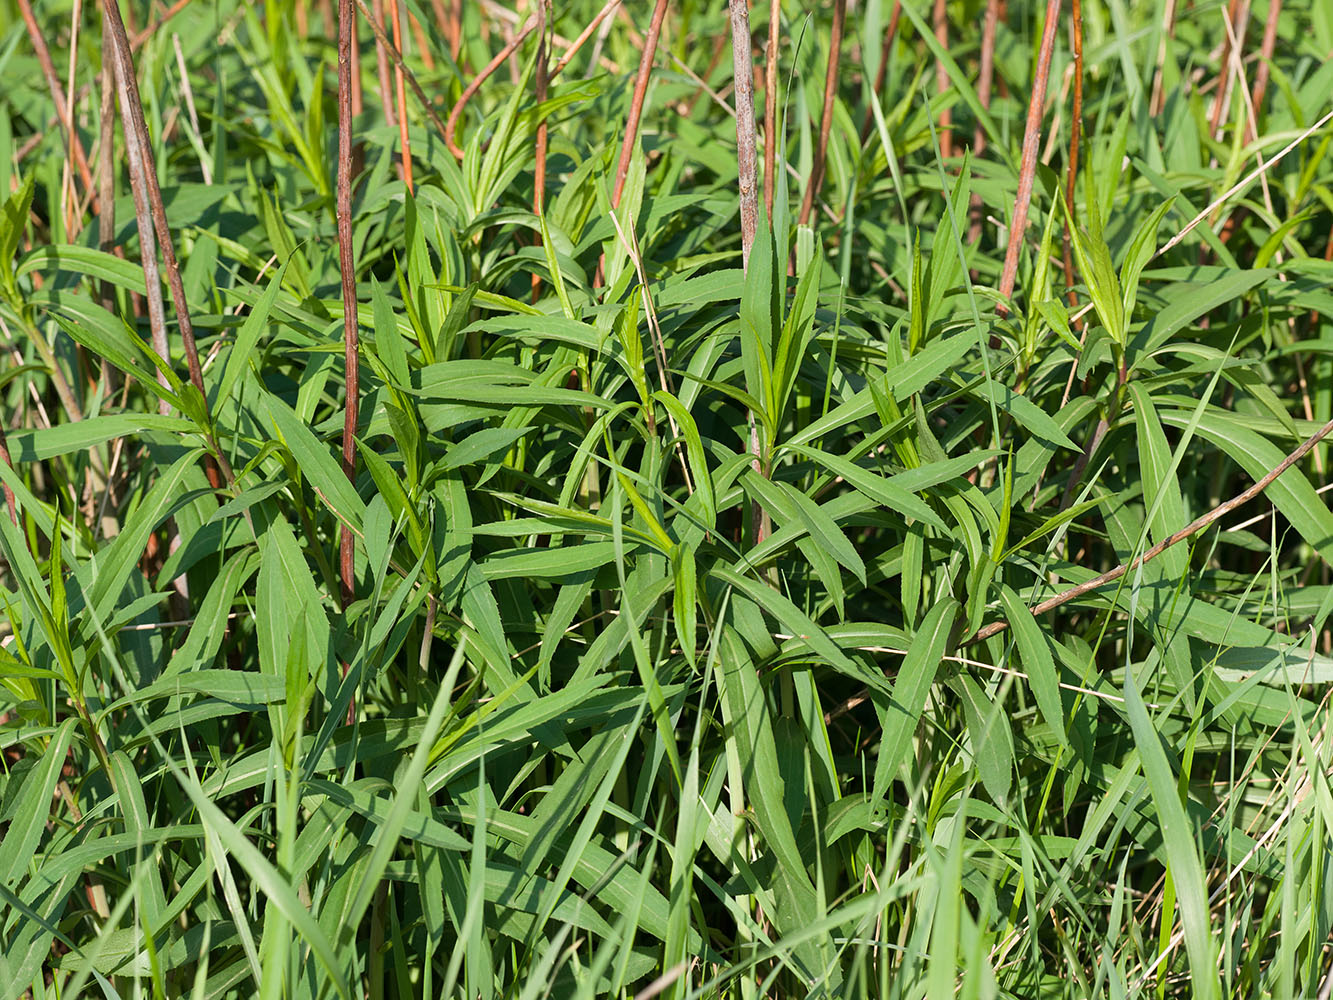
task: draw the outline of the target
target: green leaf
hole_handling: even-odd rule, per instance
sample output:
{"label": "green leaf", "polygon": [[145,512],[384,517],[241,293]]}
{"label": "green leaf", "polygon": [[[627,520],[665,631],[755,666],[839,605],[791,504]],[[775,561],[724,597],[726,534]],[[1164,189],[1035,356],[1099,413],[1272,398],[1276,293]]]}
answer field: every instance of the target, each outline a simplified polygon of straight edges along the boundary
{"label": "green leaf", "polygon": [[49,817],[55,790],[77,722],[72,718],[67,720],[55,731],[35,766],[28,772],[15,804],[14,814],[0,844],[0,883],[12,887],[25,877]]}
{"label": "green leaf", "polygon": [[1167,872],[1174,886],[1181,916],[1194,996],[1203,1000],[1220,997],[1206,878],[1196,848],[1195,831],[1183,807],[1175,776],[1162,746],[1159,728],[1148,715],[1131,670],[1126,670],[1123,689],[1126,712],[1140,756],[1143,770],[1157,810],[1156,821],[1160,825],[1162,848],[1167,860]]}
{"label": "green leaf", "polygon": [[926,615],[912,640],[894,681],[891,695],[879,706],[882,731],[879,754],[875,765],[872,799],[877,802],[883,800],[891,783],[910,753],[913,737],[949,642],[951,631],[961,606],[951,598],[944,598],[936,603]]}
{"label": "green leaf", "polygon": [[302,473],[317,494],[339,519],[353,528],[358,530],[365,513],[365,505],[331,453],[285,403],[269,394],[264,400],[268,415],[280,439],[294,458]]}
{"label": "green leaf", "polygon": [[1021,662],[1028,677],[1030,686],[1042,716],[1063,745],[1068,743],[1057,670],[1045,635],[1026,605],[1010,587],[1000,587],[1000,593],[1006,617],[1014,634]]}
{"label": "green leaf", "polygon": [[284,279],[287,265],[285,261],[272,276],[264,293],[252,308],[236,334],[235,341],[228,355],[222,378],[211,401],[211,406],[215,410],[227,400],[244,373],[246,366],[252,362],[252,355],[266,326]]}

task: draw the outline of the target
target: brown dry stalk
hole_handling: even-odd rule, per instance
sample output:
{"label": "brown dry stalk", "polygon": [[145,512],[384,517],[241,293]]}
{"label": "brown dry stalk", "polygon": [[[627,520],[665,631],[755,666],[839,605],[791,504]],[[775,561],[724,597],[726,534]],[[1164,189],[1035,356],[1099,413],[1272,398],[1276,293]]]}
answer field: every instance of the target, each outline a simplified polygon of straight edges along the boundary
{"label": "brown dry stalk", "polygon": [[[743,266],[747,269],[757,230],[758,215],[756,122],[754,113],[752,44],[746,0],[729,0],[733,58],[734,101],[736,116],[739,208],[741,225]],[[757,545],[770,533],[769,514],[756,500],[751,507],[752,535]],[[753,414],[749,412],[750,451],[753,456],[753,468],[761,476],[765,474],[764,464],[757,423]]]}
{"label": "brown dry stalk", "polygon": [[[988,0],[983,22],[978,85],[978,100],[983,108],[990,110],[994,78],[994,56],[995,40],[999,17],[999,0]],[[979,157],[985,150],[987,139],[984,129],[979,121],[974,131],[973,155]]]}
{"label": "brown dry stalk", "polygon": [[[1002,298],[1007,299],[1012,295],[1017,273],[1019,253],[1023,244],[1035,173],[1041,134],[1041,123],[1061,0],[1047,0],[1046,17],[1026,120],[1018,184],[1003,271],[999,291]],[[997,311],[1003,314],[1009,312],[1002,303],[997,306]]]}
{"label": "brown dry stalk", "polygon": [[658,43],[668,6],[668,0],[657,0],[643,46],[621,149],[611,201],[612,207],[617,208],[620,202],[634,152],[638,143],[638,131],[642,116],[644,102]]}
{"label": "brown dry stalk", "polygon": [[[62,191],[70,192],[66,208],[66,240],[72,243],[77,241],[77,236],[83,227],[82,223],[84,212],[79,209],[72,179],[70,162],[67,158],[62,170]],[[78,62],[78,51],[79,29],[82,19],[82,0],[74,0],[70,17],[70,35],[68,69],[65,93],[73,95],[76,91],[76,73]],[[71,148],[78,137],[73,125],[72,107],[68,141]],[[96,186],[91,186],[86,190],[90,202],[97,198]],[[82,362],[83,350],[80,345],[78,352]]]}
{"label": "brown dry stalk", "polygon": [[[413,184],[410,141],[406,111],[405,83],[403,69],[401,63],[395,66],[395,87],[396,109],[400,134],[401,164],[403,179],[409,195],[413,192]],[[389,0],[391,7],[391,17],[394,47],[399,53],[403,52],[400,5],[399,0]]]}
{"label": "brown dry stalk", "polygon": [[767,43],[766,42],[764,153],[764,199],[767,217],[771,223],[774,204],[776,153],[778,143],[777,126],[777,77],[780,28],[780,0],[770,0]]}
{"label": "brown dry stalk", "polygon": [[64,89],[57,76],[45,38],[36,20],[29,0],[18,0],[19,10],[28,32],[62,126],[67,134],[70,152],[84,187],[85,191],[94,191],[94,186],[86,155],[74,124],[71,109],[66,100]]}
{"label": "brown dry stalk", "polygon": [[1251,104],[1256,114],[1261,106],[1265,95],[1270,75],[1270,67],[1275,47],[1277,28],[1282,6],[1282,0],[1269,0],[1269,7],[1261,46],[1259,62],[1256,69],[1251,99]]}
{"label": "brown dry stalk", "polygon": [[[1079,585],[1068,589],[1030,608],[1032,615],[1043,614],[1118,579],[1127,573],[1159,555],[1170,547],[1202,530],[1258,495],[1307,454],[1325,437],[1333,431],[1333,419],[1309,437],[1260,480],[1233,498],[1217,506],[1146,551],[1140,556]],[[961,645],[967,646],[982,641],[1008,628],[1008,621],[998,621],[984,627]]]}
{"label": "brown dry stalk", "polygon": [[[338,0],[338,153],[336,183],[336,217],[344,317],[344,345],[346,380],[345,416],[342,449],[343,472],[354,484],[356,468],[356,432],[358,424],[359,370],[358,325],[354,253],[352,241],[351,197],[352,121],[350,97],[351,85],[351,58],[354,12],[352,0]],[[342,607],[348,609],[355,595],[354,536],[349,526],[345,524],[340,527],[340,566]],[[344,676],[348,666],[344,663]]]}
{"label": "brown dry stalk", "polygon": [[757,144],[753,94],[753,72],[751,52],[751,39],[746,0],[728,0],[732,37],[735,106],[736,118],[739,201],[742,241],[743,266],[747,267],[757,229]]}
{"label": "brown dry stalk", "polygon": [[428,118],[444,138],[448,136],[446,125],[439,117],[415,76],[405,64],[399,51],[389,40],[382,25],[367,6],[365,0],[356,0],[356,5],[369,25],[378,43],[383,46],[396,67],[401,69],[408,85],[413,91]]}
{"label": "brown dry stalk", "polygon": [[[507,44],[467,86],[452,109],[443,130],[446,146],[457,159],[462,160],[464,156],[463,149],[454,141],[454,134],[457,122],[468,102],[481,86],[537,26],[540,18],[535,14],[527,19],[523,26]],[[425,98],[418,88],[419,96],[424,102]]]}
{"label": "brown dry stalk", "polygon": [[1162,113],[1164,100],[1163,83],[1163,70],[1166,54],[1167,40],[1174,36],[1176,0],[1167,0],[1163,16],[1163,25],[1157,55],[1153,86],[1149,106],[1149,114],[1156,116]]}
{"label": "brown dry stalk", "polygon": [[[351,93],[351,108],[354,119],[360,116],[364,110],[362,77],[361,70],[361,48],[359,28],[354,24],[351,57],[352,88]],[[364,164],[364,143],[359,143],[354,149],[353,154],[358,173]]]}
{"label": "brown dry stalk", "polygon": [[[949,46],[948,35],[947,0],[935,0],[933,7],[933,29],[942,49],[947,51]],[[941,157],[947,160],[952,156],[953,146],[953,138],[951,129],[952,119],[951,109],[946,107],[941,110],[939,122],[940,133],[939,138]],[[936,81],[938,91],[942,94],[948,90],[950,84],[947,70],[942,60],[936,60]]]}
{"label": "brown dry stalk", "polygon": [[[103,51],[107,60],[114,68],[125,143],[125,156],[129,171],[140,245],[140,263],[145,275],[146,293],[145,302],[152,346],[164,363],[169,363],[170,356],[155,235],[146,193],[147,185],[140,135],[132,126],[130,114],[127,109],[130,102],[125,81],[126,74],[115,37],[112,11],[116,5],[115,0],[103,0]],[[171,384],[162,371],[157,374],[158,383],[166,389]],[[159,402],[159,412],[166,413],[171,405],[164,399]]]}
{"label": "brown dry stalk", "polygon": [[[376,52],[377,74],[381,102],[386,123],[391,127],[396,127],[397,121],[390,80],[391,76],[388,48],[388,41],[376,34]],[[374,0],[374,14],[373,23],[384,24],[384,0]]]}
{"label": "brown dry stalk", "polygon": [[[882,94],[886,78],[888,62],[894,43],[901,14],[901,0],[895,0],[881,47],[880,59],[872,92],[877,96]],[[860,135],[863,143],[869,135],[874,121],[873,107],[868,105]]]}
{"label": "brown dry stalk", "polygon": [[834,11],[820,125],[820,131],[810,178],[806,186],[798,218],[798,225],[807,224],[822,182],[833,114],[833,107],[837,89],[842,40],[846,11],[846,0],[834,0]]}
{"label": "brown dry stalk", "polygon": [[[114,113],[116,82],[113,59],[104,57],[100,75],[101,93],[97,176],[99,195],[98,226],[98,246],[105,252],[112,252],[115,242],[115,218],[114,195],[115,172],[114,145],[115,123]],[[102,283],[101,293],[102,305],[110,311],[114,311],[115,297],[113,284],[109,280]],[[104,376],[109,376],[112,367],[104,360],[103,365]]]}
{"label": "brown dry stalk", "polygon": [[[205,419],[208,415],[207,397],[187,300],[161,193],[134,69],[133,56],[118,6],[114,3],[106,3],[104,26],[110,29],[112,46],[117,58],[117,76],[120,88],[122,128],[126,138],[126,148],[137,211],[141,201],[145,203],[160,250],[187,363],[191,382],[204,399]],[[210,449],[217,461],[207,460],[204,464],[210,484],[215,489],[221,485],[218,464],[229,485],[234,479],[224,454],[215,441],[209,441]],[[140,240],[144,243],[143,213],[139,212]],[[161,347],[167,346],[164,326],[161,332]],[[145,264],[151,255],[144,249]],[[163,352],[163,360],[169,360],[169,353]]]}
{"label": "brown dry stalk", "polygon": [[[1000,0],[988,0],[983,22],[978,85],[978,100],[982,107],[990,111],[994,78],[994,56],[995,38],[1000,16]],[[968,244],[976,244],[981,237],[985,213],[980,193],[973,192],[969,200],[970,222],[968,236]],[[979,120],[974,128],[973,157],[979,157],[987,146],[987,135]]]}
{"label": "brown dry stalk", "polygon": [[[1225,35],[1222,43],[1219,74],[1216,83],[1209,123],[1209,136],[1215,139],[1219,130],[1222,118],[1229,104],[1233,75],[1231,63],[1231,43],[1229,35]],[[1230,24],[1239,26],[1238,17],[1242,0],[1230,0],[1225,16]],[[1238,28],[1237,36],[1243,35],[1243,31]]]}

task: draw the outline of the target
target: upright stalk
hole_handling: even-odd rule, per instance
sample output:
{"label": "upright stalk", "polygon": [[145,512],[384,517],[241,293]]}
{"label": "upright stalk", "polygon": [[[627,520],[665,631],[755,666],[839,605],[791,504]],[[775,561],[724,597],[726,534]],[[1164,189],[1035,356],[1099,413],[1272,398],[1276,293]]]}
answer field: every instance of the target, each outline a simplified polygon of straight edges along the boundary
{"label": "upright stalk", "polygon": [[728,0],[732,35],[734,82],[734,100],[736,116],[739,202],[742,242],[743,265],[747,268],[757,229],[757,147],[753,89],[753,70],[751,52],[751,38],[746,0]]}
{"label": "upright stalk", "polygon": [[[410,142],[406,112],[405,80],[402,65],[395,65],[394,74],[396,107],[400,136],[401,163],[403,179],[409,195],[413,192],[413,181]],[[392,35],[395,49],[401,54],[403,50],[400,5],[399,0],[389,0],[391,5]]]}
{"label": "upright stalk", "polygon": [[[1278,23],[1282,7],[1282,0],[1269,0],[1269,7],[1261,46],[1259,63],[1256,69],[1251,98],[1251,105],[1257,117],[1265,95],[1270,76],[1270,64],[1274,53]],[[1251,139],[1256,138],[1252,134]]]}
{"label": "upright stalk", "polygon": [[812,170],[799,213],[798,224],[805,225],[808,221],[822,182],[830,134],[834,100],[836,95],[842,40],[846,10],[846,0],[835,0],[833,20],[823,99],[819,138],[815,153]]}
{"label": "upright stalk", "polygon": [[780,31],[780,0],[770,0],[765,73],[765,121],[764,132],[765,138],[764,199],[767,219],[772,220],[775,185],[776,151],[778,143],[777,114],[777,87],[778,47]]}
{"label": "upright stalk", "polygon": [[[546,167],[548,140],[548,127],[544,114],[538,121],[535,140],[534,186],[533,197],[533,212],[540,220],[544,211],[544,191],[546,183]],[[538,106],[547,100],[549,82],[547,17],[546,0],[539,0],[538,52],[535,73],[535,95]],[[531,278],[531,296],[534,304],[539,297],[541,278],[535,269]],[[536,243],[541,246],[542,238],[539,230],[536,236]]]}
{"label": "upright stalk", "polygon": [[[747,268],[757,231],[758,213],[757,190],[757,149],[753,91],[753,68],[751,52],[751,38],[746,0],[729,0],[733,53],[734,100],[736,116],[739,204],[742,240],[743,267]],[[755,415],[751,412],[748,416],[753,469],[760,475],[767,473]],[[757,545],[769,534],[769,516],[760,503],[754,502],[751,508],[752,537]]]}
{"label": "upright stalk", "polygon": [[[390,81],[391,77],[387,41],[376,36],[376,66],[381,102],[386,123],[391,127],[397,126],[397,118]],[[384,0],[373,0],[374,23],[385,24]]]}
{"label": "upright stalk", "polygon": [[[354,12],[353,0],[338,0],[338,107],[339,139],[336,184],[336,216],[344,316],[344,344],[346,379],[345,417],[342,450],[343,471],[350,482],[355,482],[356,462],[355,435],[358,423],[359,367],[357,305],[351,217],[351,167],[352,149],[351,80],[351,54]],[[350,606],[355,594],[354,553],[354,536],[346,524],[340,530],[341,599],[344,609]]]}
{"label": "upright stalk", "polygon": [[1067,213],[1063,236],[1063,264],[1070,307],[1076,306],[1076,299],[1072,289],[1074,272],[1071,250],[1070,220],[1074,219],[1074,201],[1080,154],[1083,93],[1083,41],[1081,7],[1081,0],[1071,0],[1071,9],[1074,57],[1073,104],[1065,196]]}
{"label": "upright stalk", "polygon": [[[207,397],[188,305],[160,188],[138,87],[130,44],[117,4],[106,3],[104,25],[109,28],[116,54],[123,129],[139,224],[141,246],[145,239],[145,232],[154,232],[160,250],[175,314],[180,332],[191,383],[204,399],[205,421],[209,421]],[[218,489],[224,476],[229,484],[234,480],[226,458],[210,431],[208,435],[211,458],[205,461],[205,470],[211,486]],[[164,361],[169,359],[159,294],[159,320],[163,325],[157,334]],[[150,302],[154,292],[153,279],[148,279]],[[147,259],[153,255],[144,248],[145,268],[147,278]],[[144,226],[145,213],[151,218],[151,226]]]}
{"label": "upright stalk", "polygon": [[[1046,17],[1026,119],[1019,178],[1011,226],[999,291],[1003,299],[1011,297],[1016,279],[1019,255],[1023,242],[1035,173],[1041,134],[1041,124],[1055,36],[1060,10],[1060,0],[1047,0]],[[999,311],[1007,313],[1007,308],[1000,304]]]}
{"label": "upright stalk", "polygon": [[[947,0],[935,0],[933,7],[933,25],[936,37],[943,49],[947,51],[949,46],[948,37]],[[951,109],[945,106],[940,113],[940,133],[939,138],[941,157],[946,160],[952,157],[953,138],[951,129],[952,121]],[[938,91],[942,94],[948,90],[950,84],[946,67],[942,60],[936,60],[936,79]]]}
{"label": "upright stalk", "polygon": [[648,33],[644,41],[629,114],[622,143],[612,198],[612,207],[618,207],[622,196],[634,150],[637,148],[638,134],[646,92],[669,0],[656,0]]}

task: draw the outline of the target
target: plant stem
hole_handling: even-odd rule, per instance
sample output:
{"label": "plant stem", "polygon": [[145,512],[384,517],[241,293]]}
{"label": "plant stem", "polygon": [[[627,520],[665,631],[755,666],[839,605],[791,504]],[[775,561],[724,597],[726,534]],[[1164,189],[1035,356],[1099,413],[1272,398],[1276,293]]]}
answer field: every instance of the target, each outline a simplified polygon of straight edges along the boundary
{"label": "plant stem", "polygon": [[[342,465],[349,482],[355,482],[359,383],[358,323],[354,253],[352,243],[351,197],[352,122],[350,101],[351,77],[350,58],[354,12],[352,0],[339,0],[338,15],[339,30],[338,49],[338,122],[339,136],[336,187],[336,215],[344,317],[344,348],[346,379],[345,415],[342,448]],[[354,536],[347,524],[340,527],[341,600],[345,611],[355,596]]]}
{"label": "plant stem", "polygon": [[656,0],[648,32],[644,42],[619,159],[611,202],[613,208],[619,207],[634,151],[637,147],[639,130],[645,98],[657,47],[668,6],[668,0]]}
{"label": "plant stem", "polygon": [[[1042,118],[1055,34],[1059,16],[1060,0],[1047,0],[1046,17],[1026,120],[1018,186],[999,292],[1002,299],[1008,299],[1012,294],[1016,279],[1019,254],[1023,244],[1040,142]],[[1007,314],[1008,308],[1001,303],[996,310],[1002,314]]]}
{"label": "plant stem", "polygon": [[822,182],[831,128],[834,101],[837,89],[842,40],[846,10],[846,0],[835,0],[828,62],[827,66],[819,135],[811,175],[807,184],[798,219],[798,226],[807,224]]}
{"label": "plant stem", "polygon": [[772,220],[775,187],[775,170],[778,141],[777,112],[777,89],[778,49],[780,33],[780,0],[770,0],[765,73],[765,120],[764,133],[765,137],[764,200],[767,219]]}

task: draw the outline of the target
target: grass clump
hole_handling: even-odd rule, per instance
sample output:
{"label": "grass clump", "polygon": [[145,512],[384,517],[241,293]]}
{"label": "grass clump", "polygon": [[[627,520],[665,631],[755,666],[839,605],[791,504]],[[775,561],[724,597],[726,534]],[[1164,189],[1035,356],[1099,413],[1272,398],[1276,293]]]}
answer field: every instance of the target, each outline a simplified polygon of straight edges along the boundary
{"label": "grass clump", "polygon": [[1315,997],[1331,990],[1328,707],[1333,519],[1325,497],[1333,396],[1329,136],[1333,20],[1318,0],[1197,4],[919,3],[568,5],[217,3],[98,12],[77,4],[0,0],[0,388],[4,404],[0,686],[0,996],[308,997]]}

